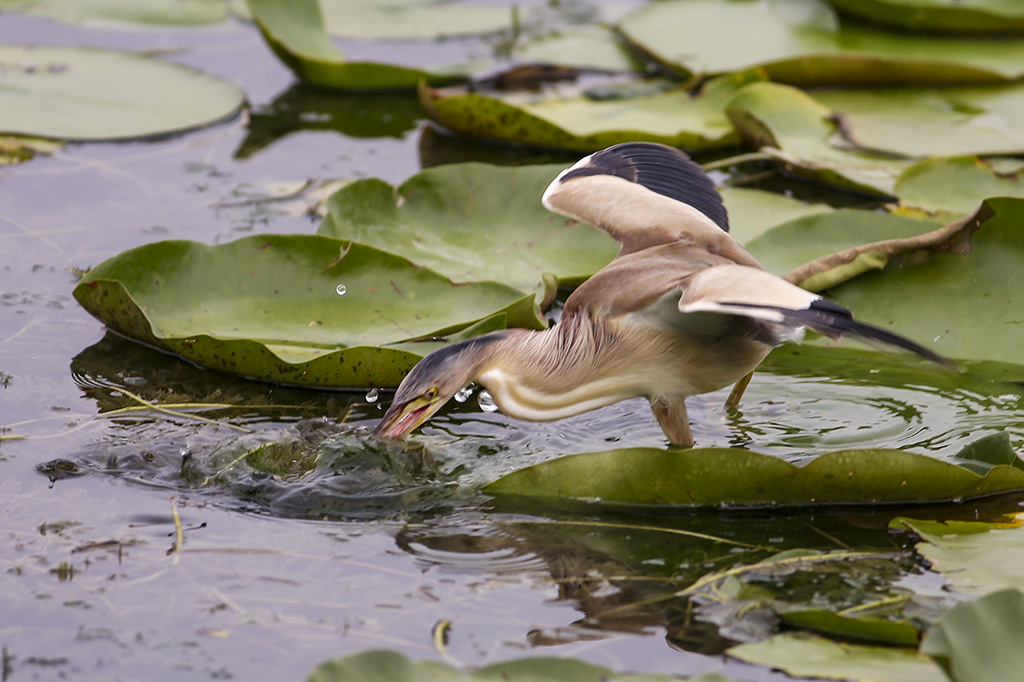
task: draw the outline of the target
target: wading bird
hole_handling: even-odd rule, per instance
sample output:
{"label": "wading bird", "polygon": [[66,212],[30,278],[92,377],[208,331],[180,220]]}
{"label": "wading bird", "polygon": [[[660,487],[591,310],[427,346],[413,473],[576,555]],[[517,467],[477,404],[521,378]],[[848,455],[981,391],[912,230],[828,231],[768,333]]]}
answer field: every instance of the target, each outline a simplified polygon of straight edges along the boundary
{"label": "wading bird", "polygon": [[509,329],[458,342],[427,355],[402,381],[386,414],[374,433],[376,437],[401,438],[421,424],[471,381],[483,386],[505,414],[524,420],[543,421],[564,418],[638,396],[646,397],[661,428],[672,443],[691,447],[693,440],[684,399],[724,387],[746,378],[777,344],[800,340],[807,328],[834,339],[849,334],[898,346],[940,363],[946,362],[926,348],[886,330],[855,321],[850,311],[763,270],[752,256],[729,235],[727,213],[720,196],[704,170],[680,150],[658,144],[637,142],[617,145],[590,155],[558,175],[542,195],[546,209],[601,229],[620,243],[620,254],[567,297],[559,323],[544,331]]}

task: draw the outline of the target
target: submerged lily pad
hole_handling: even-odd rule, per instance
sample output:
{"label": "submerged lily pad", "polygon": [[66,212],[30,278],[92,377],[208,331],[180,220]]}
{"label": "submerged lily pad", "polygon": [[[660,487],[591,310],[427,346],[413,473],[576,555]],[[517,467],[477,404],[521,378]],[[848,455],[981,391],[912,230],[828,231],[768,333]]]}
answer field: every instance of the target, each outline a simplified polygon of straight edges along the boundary
{"label": "submerged lily pad", "polygon": [[428,349],[415,342],[453,334],[486,320],[486,329],[508,325],[541,328],[532,297],[503,285],[492,283],[455,285],[436,273],[368,246],[324,237],[300,235],[254,236],[214,247],[187,241],[158,242],[126,251],[87,272],[73,294],[89,312],[123,334],[179,355],[204,367],[282,383],[328,387],[394,386]]}
{"label": "submerged lily pad", "polygon": [[[627,39],[668,67],[685,76],[711,75],[757,67],[763,68],[771,80],[801,85],[843,84],[1005,82],[1024,75],[1024,42],[981,39],[953,39],[889,32],[861,24],[841,21],[833,9],[822,0],[720,2],[716,0],[678,0],[647,5],[618,24]],[[708,29],[717,26],[729,27],[727,31]]]}
{"label": "submerged lily pad", "polygon": [[243,104],[244,95],[238,88],[220,79],[180,65],[130,53],[96,48],[0,45],[0,132],[28,136],[70,140],[114,140],[170,134],[207,125],[235,115]]}
{"label": "submerged lily pad", "polygon": [[883,25],[905,29],[956,34],[979,34],[1012,33],[1024,31],[1024,6],[1014,0],[973,0],[969,2],[951,2],[947,0],[827,0],[836,8],[848,14]]}
{"label": "submerged lily pad", "polygon": [[573,223],[546,210],[539,200],[545,188],[565,165],[503,168],[473,162],[436,167],[422,172],[396,187],[375,178],[354,182],[335,193],[327,202],[328,213],[320,227],[319,234],[359,241],[403,256],[459,282],[486,280],[503,282],[524,291],[542,291],[551,285],[542,281],[545,274],[554,275],[561,284],[576,285],[612,260],[619,246],[604,233],[586,225]]}
{"label": "submerged lily pad", "polygon": [[667,451],[648,448],[626,448],[618,450],[572,455],[515,471],[485,486],[487,493],[552,498],[569,498],[625,504],[687,506],[727,505],[739,506],[794,505],[837,503],[888,503],[963,499],[1024,488],[1024,471],[1008,465],[996,465],[982,477],[964,468],[926,456],[897,450],[851,450],[825,453],[804,466],[795,466],[776,457],[733,448],[699,448],[682,451]]}
{"label": "submerged lily pad", "polygon": [[424,70],[368,61],[347,61],[341,51],[332,43],[327,34],[318,0],[247,0],[249,8],[268,45],[299,79],[314,85],[349,90],[411,89],[421,82],[436,83],[452,82],[463,79],[465,74],[428,72]]}
{"label": "submerged lily pad", "polygon": [[695,96],[681,89],[638,97],[602,100],[580,97],[525,102],[481,93],[451,93],[421,88],[421,102],[431,117],[445,127],[465,135],[517,143],[587,152],[625,141],[645,140],[693,150],[718,148],[737,144],[739,140],[723,112],[726,101],[738,88],[760,78],[754,72],[720,78],[710,82]]}

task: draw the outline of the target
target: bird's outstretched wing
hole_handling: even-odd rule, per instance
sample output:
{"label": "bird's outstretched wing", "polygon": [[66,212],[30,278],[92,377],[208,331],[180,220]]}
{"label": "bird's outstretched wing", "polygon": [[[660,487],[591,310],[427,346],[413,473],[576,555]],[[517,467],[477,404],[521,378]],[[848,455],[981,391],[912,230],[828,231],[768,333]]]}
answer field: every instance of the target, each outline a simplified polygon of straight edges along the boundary
{"label": "bird's outstretched wing", "polygon": [[741,252],[740,258],[752,259],[729,237],[727,212],[720,196],[705,171],[682,151],[659,144],[636,142],[616,145],[587,156],[557,176],[544,193],[542,203],[549,210],[592,225],[609,234],[620,243],[624,254],[663,244],[684,241],[707,247],[710,251],[728,251],[724,255],[731,258],[734,250]]}

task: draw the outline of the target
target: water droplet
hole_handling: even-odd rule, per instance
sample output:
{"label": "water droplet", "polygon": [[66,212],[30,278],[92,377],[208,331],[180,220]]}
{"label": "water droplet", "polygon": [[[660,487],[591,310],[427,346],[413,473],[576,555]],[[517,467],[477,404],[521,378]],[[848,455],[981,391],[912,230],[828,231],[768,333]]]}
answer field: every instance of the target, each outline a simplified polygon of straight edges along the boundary
{"label": "water droplet", "polygon": [[336,293],[340,296],[344,295],[347,293],[347,289],[346,285],[342,284],[338,284],[336,288]]}
{"label": "water droplet", "polygon": [[481,410],[488,413],[492,413],[498,411],[498,407],[490,393],[485,390],[479,390],[477,397],[478,403]]}
{"label": "water droplet", "polygon": [[474,390],[474,384],[470,384],[457,391],[453,396],[456,402],[461,403],[465,403],[469,398],[472,394]]}
{"label": "water droplet", "polygon": [[365,396],[365,400],[369,403],[374,403],[378,400],[379,396],[379,392],[377,388],[372,388],[367,392]]}

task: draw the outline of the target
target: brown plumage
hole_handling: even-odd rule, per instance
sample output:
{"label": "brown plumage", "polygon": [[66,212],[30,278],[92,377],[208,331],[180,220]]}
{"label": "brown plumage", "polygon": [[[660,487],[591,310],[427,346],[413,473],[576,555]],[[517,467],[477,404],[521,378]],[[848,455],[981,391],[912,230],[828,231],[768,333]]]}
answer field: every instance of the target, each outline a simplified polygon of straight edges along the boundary
{"label": "brown plumage", "polygon": [[720,197],[704,171],[679,150],[650,143],[626,143],[592,154],[557,176],[541,198],[547,209],[592,225],[610,234],[622,247],[617,257],[573,292],[566,301],[559,324],[546,331],[503,330],[449,346],[427,356],[405,377],[375,434],[382,437],[402,437],[432,415],[460,389],[473,380],[484,386],[507,415],[533,421],[564,418],[636,396],[645,396],[670,442],[688,446],[693,443],[684,399],[730,385],[752,372],[776,344],[801,338],[805,327],[835,338],[848,333],[893,344],[942,363],[936,354],[891,332],[854,321],[849,311],[768,273],[728,233],[728,219]]}

